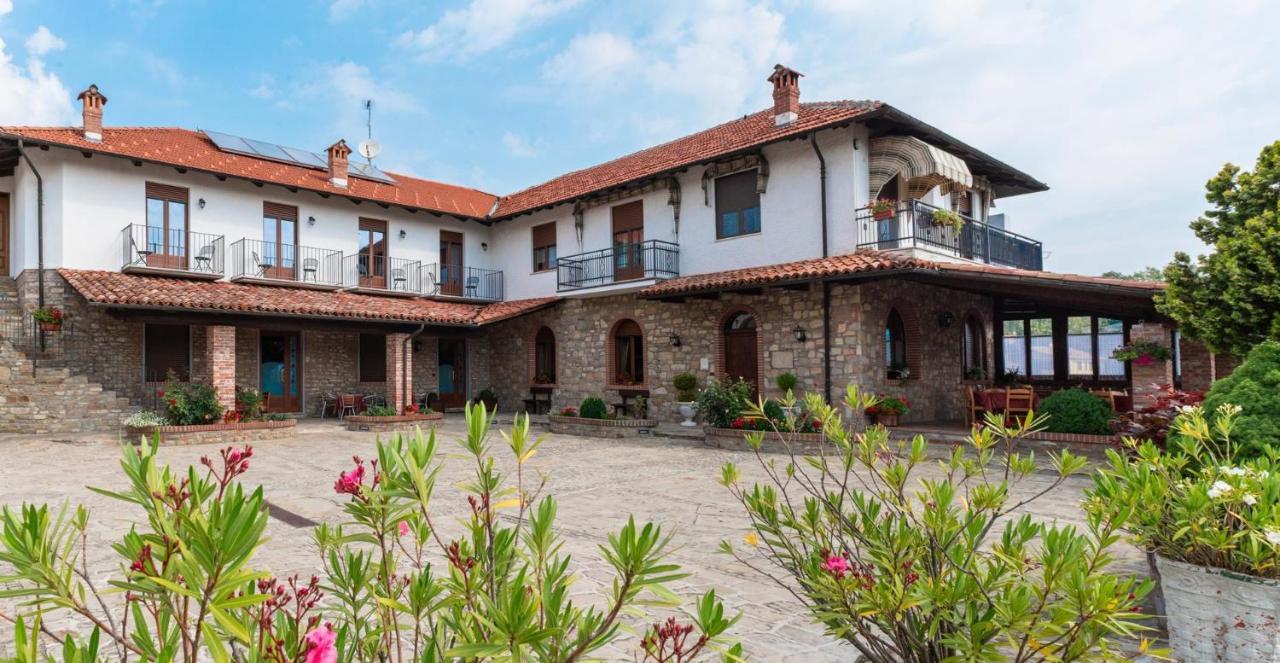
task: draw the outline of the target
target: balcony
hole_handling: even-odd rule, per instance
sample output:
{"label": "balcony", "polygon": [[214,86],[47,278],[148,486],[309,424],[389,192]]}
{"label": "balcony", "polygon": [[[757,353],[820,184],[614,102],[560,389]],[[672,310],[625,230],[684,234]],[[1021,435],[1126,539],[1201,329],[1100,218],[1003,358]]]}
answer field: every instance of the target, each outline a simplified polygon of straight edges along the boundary
{"label": "balcony", "polygon": [[131,223],[122,230],[122,243],[123,249],[122,272],[170,276],[202,280],[216,280],[222,277],[224,271],[225,245],[223,236],[192,232],[182,229],[167,229]]}
{"label": "balcony", "polygon": [[230,249],[231,266],[230,279],[234,281],[322,290],[336,290],[343,286],[342,270],[343,258],[341,251],[263,241],[244,238],[232,243]]}
{"label": "balcony", "polygon": [[485,301],[502,301],[504,294],[503,271],[497,270],[469,267],[457,265],[442,265],[433,263],[422,266],[423,294],[428,297],[451,298]]}
{"label": "balcony", "polygon": [[575,255],[560,257],[557,262],[557,289],[561,292],[578,290],[634,281],[668,279],[679,275],[679,245],[659,240],[648,240],[640,243],[622,244],[609,248]]}
{"label": "balcony", "polygon": [[875,219],[870,209],[859,209],[856,216],[857,247],[884,250],[898,250],[921,249],[929,253],[953,257],[964,260],[1038,271],[1043,269],[1043,252],[1041,242],[984,223],[963,215],[964,224],[959,231],[948,225],[933,225],[933,212],[939,208],[917,201],[900,203],[897,212],[885,219]]}
{"label": "balcony", "polygon": [[342,263],[343,287],[352,291],[370,294],[378,294],[402,296],[420,296],[423,292],[423,269],[420,261],[363,253],[344,256]]}

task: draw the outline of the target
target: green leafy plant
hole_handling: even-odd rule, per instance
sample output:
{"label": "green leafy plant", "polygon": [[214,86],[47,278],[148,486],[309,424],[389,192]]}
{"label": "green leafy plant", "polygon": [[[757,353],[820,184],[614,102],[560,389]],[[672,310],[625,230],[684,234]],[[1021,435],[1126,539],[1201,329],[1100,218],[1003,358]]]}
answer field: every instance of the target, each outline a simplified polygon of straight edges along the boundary
{"label": "green leafy plant", "polygon": [[582,418],[591,419],[603,419],[607,418],[607,407],[605,402],[602,398],[593,396],[582,399],[578,409],[578,416]]}
{"label": "green leafy plant", "polygon": [[1038,412],[1046,418],[1046,430],[1055,433],[1102,435],[1110,434],[1109,422],[1115,416],[1109,405],[1101,399],[1081,389],[1068,389],[1055,392],[1041,401]]}
{"label": "green leafy plant", "polygon": [[[444,455],[433,432],[377,442],[376,459],[359,459],[334,482],[349,522],[320,525],[312,532],[323,570],[322,576],[277,578],[251,565],[256,550],[263,544],[268,514],[262,485],[248,490],[240,479],[249,468],[253,450],[229,448],[185,471],[174,471],[157,460],[159,443],[124,447],[121,465],[128,484],[123,491],[94,490],[138,509],[139,518],[113,547],[121,563],[104,588],[87,563],[90,514],[86,509],[27,504],[0,510],[0,570],[5,598],[18,601],[14,634],[18,662],[45,663],[40,644],[62,646],[63,663],[99,663],[101,650],[112,660],[169,662],[342,663],[478,661],[540,661],[563,663],[598,659],[625,628],[642,634],[636,656],[646,661],[741,660],[743,650],[726,635],[738,618],[728,614],[714,590],[701,595],[687,620],[649,621],[648,607],[678,608],[680,601],[670,586],[688,575],[670,560],[671,537],[657,525],[629,521],[599,546],[606,594],[600,603],[578,604],[574,581],[580,577],[554,528],[558,505],[525,465],[543,440],[530,434],[528,417],[520,417],[501,440],[514,459],[514,481],[496,470],[490,412],[480,405],[466,407],[466,435],[459,443],[475,475],[462,486],[467,507],[458,539],[437,528],[434,507]],[[46,627],[44,617],[57,615],[84,625],[89,637],[63,636]],[[118,606],[106,593],[123,594]]]}
{"label": "green leafy plant", "polygon": [[867,205],[875,217],[879,218],[885,215],[891,215],[896,211],[897,205],[897,201],[885,198],[878,198]]}
{"label": "green leafy plant", "polygon": [[875,398],[874,402],[864,408],[864,413],[870,415],[885,415],[902,416],[906,414],[910,411],[910,402],[906,397],[901,397],[880,395]]}
{"label": "green leafy plant", "polygon": [[694,374],[687,372],[681,372],[674,376],[673,381],[673,385],[677,392],[676,397],[678,402],[686,403],[693,402],[697,396],[697,388],[698,382],[697,378]]}
{"label": "green leafy plant", "polygon": [[498,401],[498,398],[495,390],[491,387],[486,386],[479,391],[475,400],[484,404],[491,409],[495,407]]}
{"label": "green leafy plant", "polygon": [[236,386],[235,393],[236,409],[240,414],[241,420],[248,421],[257,420],[261,418],[263,414],[264,398],[261,392],[255,388]]}
{"label": "green leafy plant", "polygon": [[630,407],[630,415],[638,419],[643,419],[647,417],[649,404],[647,396],[641,395],[637,395],[632,401]]}
{"label": "green leafy plant", "polygon": [[1112,358],[1121,361],[1131,361],[1140,366],[1150,365],[1156,361],[1167,361],[1172,358],[1172,352],[1168,346],[1152,341],[1140,340],[1116,348],[1112,353]]}
{"label": "green leafy plant", "polygon": [[742,380],[730,378],[722,381],[713,377],[709,379],[698,395],[696,408],[703,421],[709,426],[721,428],[729,428],[734,420],[739,418],[743,412],[750,404],[752,389],[750,384]]}
{"label": "green leafy plant", "polygon": [[961,231],[965,224],[963,217],[959,214],[950,210],[942,209],[935,209],[931,211],[930,221],[930,225],[934,227],[948,227],[957,233]]}
{"label": "green leafy plant", "polygon": [[1002,387],[1007,387],[1017,385],[1021,376],[1020,370],[1015,368],[1000,371],[995,380],[995,385]]}
{"label": "green leafy plant", "polygon": [[1204,406],[1207,411],[1214,411],[1228,403],[1241,407],[1240,422],[1236,436],[1237,452],[1243,457],[1256,457],[1280,453],[1280,341],[1264,341],[1256,346],[1239,366],[1228,376],[1215,382],[1205,395]]}
{"label": "green leafy plant", "polygon": [[50,306],[34,309],[31,314],[32,318],[35,322],[47,325],[61,325],[64,321],[66,316],[63,310],[57,307]]}
{"label": "green leafy plant", "polygon": [[785,372],[775,377],[775,383],[779,390],[784,396],[789,392],[793,391],[798,384],[798,380],[795,375],[789,372]]}
{"label": "green leafy plant", "polygon": [[172,425],[198,425],[218,422],[222,420],[223,408],[218,399],[216,392],[211,385],[201,382],[180,382],[171,371],[163,390],[157,393],[164,407],[164,418]]}
{"label": "green leafy plant", "polygon": [[397,416],[397,413],[393,406],[385,405],[373,405],[366,408],[362,414],[365,416],[380,417],[388,417]]}
{"label": "green leafy plant", "polygon": [[1135,545],[1174,560],[1280,580],[1280,470],[1273,460],[1262,458],[1239,460],[1234,432],[1245,425],[1239,406],[1221,405],[1208,418],[1206,409],[1195,406],[1174,421],[1175,434],[1164,449],[1150,441],[1127,440],[1128,454],[1108,450],[1108,466],[1095,475],[1093,488],[1086,492],[1086,508],[1092,519],[1129,530]]}
{"label": "green leafy plant", "polygon": [[[831,636],[848,642],[863,661],[883,662],[1116,660],[1124,656],[1112,639],[1133,637],[1145,629],[1136,607],[1154,583],[1111,575],[1118,524],[1090,518],[1084,529],[1037,521],[1020,510],[1087,467],[1086,460],[1066,452],[1049,454],[1047,469],[1017,450],[1019,438],[1040,425],[1033,416],[1011,428],[994,415],[972,432],[965,448],[957,445],[941,462],[941,472],[918,478],[917,470],[939,465],[928,458],[925,438],[891,443],[887,429],[875,425],[858,434],[844,424],[837,409],[810,393],[805,408],[821,421],[825,439],[816,455],[803,456],[781,435],[785,463],[760,453],[767,434],[755,431],[744,436],[759,465],[751,474],[764,478],[749,484],[734,462],[724,464],[720,481],[741,504],[753,527],[740,548],[725,540],[720,548],[749,568],[789,588]],[[862,412],[878,400],[850,386],[842,404],[850,412]],[[1044,468],[1053,476],[1029,491],[1015,491],[1018,485]]]}
{"label": "green leafy plant", "polygon": [[987,376],[986,368],[974,366],[976,367],[971,367],[965,370],[964,375],[964,379],[972,381],[978,381],[985,380]]}
{"label": "green leafy plant", "polygon": [[126,427],[135,428],[143,428],[167,425],[167,422],[163,416],[150,411],[143,410],[130,415],[122,422]]}

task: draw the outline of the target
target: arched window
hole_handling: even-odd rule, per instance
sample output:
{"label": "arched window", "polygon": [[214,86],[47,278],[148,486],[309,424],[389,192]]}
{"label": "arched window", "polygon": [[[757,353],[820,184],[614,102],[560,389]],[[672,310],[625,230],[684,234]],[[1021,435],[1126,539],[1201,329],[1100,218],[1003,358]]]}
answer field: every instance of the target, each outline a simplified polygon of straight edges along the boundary
{"label": "arched window", "polygon": [[613,359],[613,383],[621,385],[641,385],[645,383],[645,370],[643,333],[639,325],[634,320],[624,319],[614,325],[611,340]]}
{"label": "arched window", "polygon": [[896,309],[891,309],[888,315],[884,334],[886,371],[887,377],[894,379],[901,379],[910,377],[906,330],[902,317]]}
{"label": "arched window", "polygon": [[556,384],[556,341],[554,333],[548,327],[544,326],[537,331],[534,341],[533,381],[537,384]]}
{"label": "arched window", "polygon": [[971,313],[965,317],[963,327],[962,352],[962,358],[963,378],[973,380],[981,380],[986,379],[985,345],[985,335],[982,321],[978,315]]}
{"label": "arched window", "polygon": [[723,354],[722,359],[723,371],[727,377],[743,379],[752,386],[753,393],[759,393],[758,379],[759,375],[759,352],[755,317],[747,311],[740,311],[729,314],[725,319],[721,329]]}

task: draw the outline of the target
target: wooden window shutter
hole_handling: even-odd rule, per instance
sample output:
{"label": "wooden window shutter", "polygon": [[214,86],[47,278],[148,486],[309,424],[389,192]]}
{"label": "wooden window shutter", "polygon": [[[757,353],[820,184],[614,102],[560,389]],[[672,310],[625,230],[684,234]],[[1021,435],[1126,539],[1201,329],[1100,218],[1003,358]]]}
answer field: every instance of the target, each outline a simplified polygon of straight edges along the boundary
{"label": "wooden window shutter", "polygon": [[264,202],[264,216],[286,220],[297,221],[298,217],[297,207],[293,206],[270,202]]}
{"label": "wooden window shutter", "polygon": [[146,182],[146,197],[171,201],[186,203],[189,201],[189,190],[185,188],[176,186],[151,182]]}
{"label": "wooden window shutter", "polygon": [[145,341],[144,354],[144,379],[149,382],[164,382],[171,371],[180,380],[185,381],[190,379],[190,327],[186,325],[152,324],[147,323],[144,332]]}
{"label": "wooden window shutter", "polygon": [[556,222],[552,222],[532,227],[532,241],[535,248],[548,246],[556,244]]}

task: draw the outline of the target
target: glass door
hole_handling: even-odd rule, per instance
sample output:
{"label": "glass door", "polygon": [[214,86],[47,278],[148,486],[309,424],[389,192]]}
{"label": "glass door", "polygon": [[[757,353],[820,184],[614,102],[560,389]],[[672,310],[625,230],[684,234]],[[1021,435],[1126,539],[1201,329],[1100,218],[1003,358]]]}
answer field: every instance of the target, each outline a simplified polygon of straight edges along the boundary
{"label": "glass door", "polygon": [[466,358],[466,344],[464,339],[449,339],[441,338],[438,342],[438,386],[441,408],[457,408],[465,405],[467,397]]}
{"label": "glass door", "polygon": [[384,289],[387,283],[386,244],[387,222],[361,218],[357,238],[358,245],[357,260],[358,282],[360,287]]}
{"label": "glass door", "polygon": [[257,270],[260,275],[269,278],[294,280],[296,276],[297,209],[289,206],[268,203],[264,204],[262,254],[257,257]]}
{"label": "glass door", "polygon": [[642,247],[643,243],[643,209],[641,200],[612,208],[614,280],[619,281],[642,278],[644,274]]}
{"label": "glass door", "polygon": [[299,332],[263,332],[260,339],[260,389],[266,398],[266,410],[272,412],[301,412],[301,388],[302,376],[300,338]]}
{"label": "glass door", "polygon": [[449,231],[441,231],[440,238],[440,292],[446,295],[459,296],[463,294],[464,279],[463,234]]}
{"label": "glass door", "polygon": [[186,247],[187,241],[187,190],[182,188],[148,183],[146,205],[146,247],[138,247],[139,254],[144,257],[148,266],[176,269],[185,269],[187,265]]}

